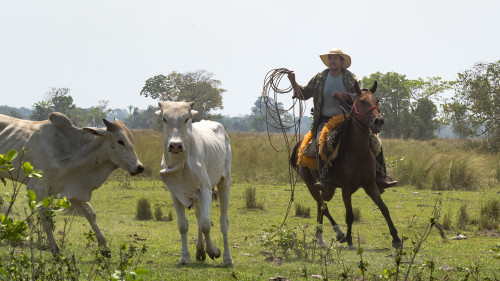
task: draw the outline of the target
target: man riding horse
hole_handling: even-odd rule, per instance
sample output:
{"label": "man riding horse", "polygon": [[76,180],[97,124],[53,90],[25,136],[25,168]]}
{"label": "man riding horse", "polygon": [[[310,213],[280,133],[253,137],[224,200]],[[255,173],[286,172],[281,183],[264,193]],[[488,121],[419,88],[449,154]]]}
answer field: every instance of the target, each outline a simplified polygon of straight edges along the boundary
{"label": "man riding horse", "polygon": [[[318,167],[319,177],[319,181],[316,185],[319,190],[326,191],[335,188],[331,174],[331,169],[322,158],[317,148],[322,130],[325,125],[332,117],[344,114],[341,105],[341,100],[349,95],[353,101],[356,97],[354,89],[354,84],[359,81],[355,75],[347,69],[351,64],[351,57],[343,52],[339,49],[332,49],[328,53],[320,55],[321,60],[328,68],[314,76],[305,87],[298,85],[296,81],[294,72],[290,71],[288,75],[290,82],[294,89],[294,94],[292,98],[307,100],[313,96],[313,121],[311,129],[312,137],[312,142],[316,148],[316,159]],[[377,157],[377,165],[376,182],[381,194],[385,188],[396,186],[397,181],[387,181],[385,160],[381,149]]]}

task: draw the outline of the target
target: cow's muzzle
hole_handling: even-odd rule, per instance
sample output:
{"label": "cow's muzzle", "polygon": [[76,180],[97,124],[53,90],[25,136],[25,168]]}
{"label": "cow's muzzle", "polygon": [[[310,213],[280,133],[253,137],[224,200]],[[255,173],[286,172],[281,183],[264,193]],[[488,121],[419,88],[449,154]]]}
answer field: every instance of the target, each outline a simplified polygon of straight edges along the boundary
{"label": "cow's muzzle", "polygon": [[183,152],[183,146],[182,142],[170,142],[170,143],[168,147],[168,151],[173,154],[175,154]]}
{"label": "cow's muzzle", "polygon": [[135,175],[142,173],[144,170],[144,166],[141,164],[140,164],[136,166],[136,169],[130,172],[130,175],[134,176]]}

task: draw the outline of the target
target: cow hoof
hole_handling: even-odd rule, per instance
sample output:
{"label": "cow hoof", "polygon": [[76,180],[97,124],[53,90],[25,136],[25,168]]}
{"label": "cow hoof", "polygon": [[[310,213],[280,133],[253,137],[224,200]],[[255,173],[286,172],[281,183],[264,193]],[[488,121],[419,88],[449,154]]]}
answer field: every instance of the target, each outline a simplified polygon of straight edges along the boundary
{"label": "cow hoof", "polygon": [[182,266],[185,265],[189,265],[190,263],[190,261],[189,260],[181,259],[178,264],[178,265]]}
{"label": "cow hoof", "polygon": [[227,260],[229,261],[224,261],[223,264],[223,266],[228,267],[234,267],[234,264],[232,260]]}
{"label": "cow hoof", "polygon": [[349,250],[355,250],[355,247],[352,245],[348,245],[347,248]]}
{"label": "cow hoof", "polygon": [[209,252],[207,252],[210,258],[213,260],[216,258],[219,258],[221,254],[221,253],[220,249],[216,248],[216,252],[217,253],[213,254]]}
{"label": "cow hoof", "polygon": [[197,261],[202,261],[206,260],[206,252],[204,251],[197,251],[196,256]]}

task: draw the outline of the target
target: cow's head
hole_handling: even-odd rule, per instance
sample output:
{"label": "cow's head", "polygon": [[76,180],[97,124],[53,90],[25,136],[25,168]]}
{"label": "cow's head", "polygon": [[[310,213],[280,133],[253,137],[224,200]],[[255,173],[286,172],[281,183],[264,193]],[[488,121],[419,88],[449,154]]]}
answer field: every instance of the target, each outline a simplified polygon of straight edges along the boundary
{"label": "cow's head", "polygon": [[144,166],[139,160],[135,151],[133,137],[128,128],[120,121],[115,118],[113,122],[103,119],[104,124],[106,125],[106,129],[96,128],[84,128],[82,129],[96,136],[106,138],[110,145],[109,147],[105,147],[109,153],[107,153],[108,160],[127,171],[132,175],[138,174],[144,172]]}
{"label": "cow's head", "polygon": [[166,102],[160,102],[158,103],[160,110],[155,113],[163,120],[164,126],[164,153],[168,152],[174,154],[182,153],[186,151],[188,139],[188,132],[191,132],[192,124],[192,119],[198,112],[192,109],[194,102],[174,102],[168,101]]}

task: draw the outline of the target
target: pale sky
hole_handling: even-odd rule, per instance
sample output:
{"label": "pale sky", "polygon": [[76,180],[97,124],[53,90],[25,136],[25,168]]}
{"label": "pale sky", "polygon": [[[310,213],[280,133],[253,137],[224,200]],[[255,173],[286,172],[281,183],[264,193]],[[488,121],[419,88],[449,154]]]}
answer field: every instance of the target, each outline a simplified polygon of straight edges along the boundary
{"label": "pale sky", "polygon": [[[294,70],[299,84],[306,84],[312,76],[326,68],[318,57],[333,48],[339,48],[352,57],[352,65],[349,69],[360,78],[376,72],[396,72],[412,79],[439,76],[446,80],[455,80],[458,72],[463,72],[478,62],[493,62],[500,59],[500,0],[421,0],[415,1],[393,0],[364,1],[302,0],[204,1],[184,0],[170,1],[90,0],[84,1],[62,0],[0,0],[0,105],[31,108],[34,103],[42,100],[49,88],[70,88],[70,94],[78,108],[96,106],[100,100],[108,100],[111,108],[127,108],[130,104],[144,110],[149,105],[156,105],[158,101],[138,95],[146,80],[156,75],[201,70],[211,72],[227,91],[223,96],[223,115],[237,116],[248,114],[255,101],[261,94],[266,73],[272,69],[283,68]],[[291,95],[280,95],[278,101],[286,103],[291,100]]]}

